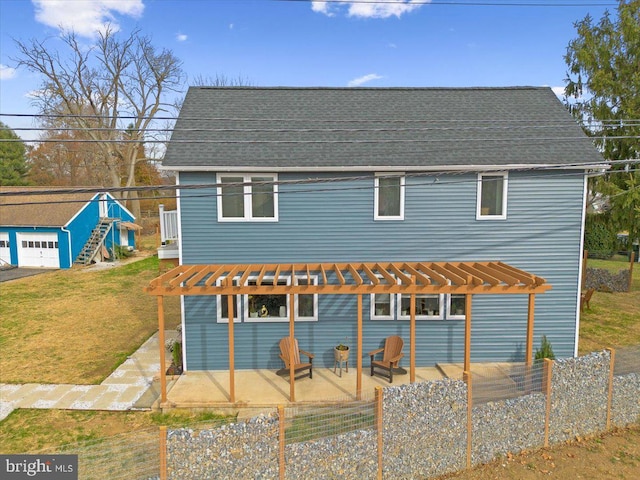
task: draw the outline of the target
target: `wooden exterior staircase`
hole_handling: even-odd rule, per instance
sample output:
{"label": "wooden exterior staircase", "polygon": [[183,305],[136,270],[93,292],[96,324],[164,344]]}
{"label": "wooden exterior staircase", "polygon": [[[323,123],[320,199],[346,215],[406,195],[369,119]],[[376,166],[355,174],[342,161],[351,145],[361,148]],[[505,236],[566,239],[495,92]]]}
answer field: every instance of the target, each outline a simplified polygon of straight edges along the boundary
{"label": "wooden exterior staircase", "polygon": [[81,265],[89,265],[100,252],[102,246],[107,235],[111,230],[116,219],[112,218],[101,218],[97,226],[93,230],[89,238],[83,247],[77,258],[75,259],[74,264]]}

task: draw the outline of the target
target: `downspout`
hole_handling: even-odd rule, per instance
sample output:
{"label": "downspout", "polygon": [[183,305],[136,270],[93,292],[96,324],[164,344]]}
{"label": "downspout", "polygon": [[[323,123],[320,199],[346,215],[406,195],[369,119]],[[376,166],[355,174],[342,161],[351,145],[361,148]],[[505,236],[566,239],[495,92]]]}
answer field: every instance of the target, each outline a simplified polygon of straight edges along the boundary
{"label": "downspout", "polygon": [[61,231],[67,234],[68,240],[67,244],[68,242],[69,263],[69,268],[71,268],[73,264],[74,260],[72,257],[71,233],[71,232],[64,227],[61,227]]}

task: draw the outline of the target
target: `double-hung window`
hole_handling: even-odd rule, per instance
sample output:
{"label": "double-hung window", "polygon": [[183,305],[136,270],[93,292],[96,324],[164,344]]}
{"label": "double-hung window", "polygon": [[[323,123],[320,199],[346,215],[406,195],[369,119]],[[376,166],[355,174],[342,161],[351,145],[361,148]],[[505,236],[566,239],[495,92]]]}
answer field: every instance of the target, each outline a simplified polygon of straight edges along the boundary
{"label": "double-hung window", "polygon": [[[296,319],[301,320],[318,321],[318,294],[300,294],[295,296],[295,304]],[[297,276],[296,279],[298,285],[317,285],[318,280],[317,276],[311,276],[310,278],[306,276]]]}
{"label": "double-hung window", "polygon": [[217,190],[218,196],[218,221],[222,222],[243,221],[278,221],[278,190],[276,174],[217,174],[217,180],[218,186]]}
{"label": "double-hung window", "polygon": [[[228,306],[228,295],[216,295],[217,315],[217,319],[218,323],[228,323],[229,319]],[[234,323],[237,323],[241,321],[240,304],[240,299],[238,295],[233,295],[233,303],[234,309],[233,313],[234,319]],[[225,278],[216,279],[216,285],[221,286],[226,280]],[[238,279],[234,277],[233,282],[234,286],[238,285]]]}
{"label": "double-hung window", "polygon": [[465,319],[466,301],[466,295],[462,294],[452,294],[448,296],[448,303],[447,307],[448,313],[447,318],[452,319]]}
{"label": "double-hung window", "polygon": [[[374,320],[393,320],[395,312],[395,295],[383,293],[384,294],[370,294],[370,318]],[[380,278],[384,277],[378,276]]]}
{"label": "double-hung window", "polygon": [[400,174],[384,174],[380,173],[375,175],[374,184],[374,220],[404,220],[405,183],[405,177]]}
{"label": "double-hung window", "polygon": [[507,219],[507,205],[508,177],[507,173],[488,173],[478,175],[477,186],[477,212],[476,217],[479,220],[492,219]]}

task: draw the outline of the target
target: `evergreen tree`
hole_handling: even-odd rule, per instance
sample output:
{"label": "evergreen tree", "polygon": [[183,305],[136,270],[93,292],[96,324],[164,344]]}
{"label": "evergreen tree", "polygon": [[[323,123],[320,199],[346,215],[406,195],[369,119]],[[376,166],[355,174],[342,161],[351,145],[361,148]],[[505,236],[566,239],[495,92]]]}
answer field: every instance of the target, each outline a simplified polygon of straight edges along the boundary
{"label": "evergreen tree", "polygon": [[588,135],[596,136],[595,142],[606,160],[631,160],[627,163],[614,166],[610,172],[596,179],[591,187],[609,199],[613,221],[619,229],[628,231],[630,240],[640,237],[640,144],[640,0],[619,0],[617,19],[613,20],[608,10],[597,24],[589,15],[575,24],[578,36],[569,43],[565,57],[569,70],[567,74],[565,93],[567,103],[575,117],[583,126]]}
{"label": "evergreen tree", "polygon": [[29,170],[26,160],[26,147],[18,135],[6,125],[0,121],[0,186],[19,186],[29,184],[26,178]]}

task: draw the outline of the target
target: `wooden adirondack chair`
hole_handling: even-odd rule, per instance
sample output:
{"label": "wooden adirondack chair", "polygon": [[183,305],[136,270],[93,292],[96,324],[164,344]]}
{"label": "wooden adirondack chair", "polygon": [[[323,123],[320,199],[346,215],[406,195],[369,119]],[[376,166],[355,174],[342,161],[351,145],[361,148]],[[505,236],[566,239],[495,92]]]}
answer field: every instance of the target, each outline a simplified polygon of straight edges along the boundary
{"label": "wooden adirondack chair", "polygon": [[580,310],[583,311],[586,304],[587,309],[591,309],[589,303],[593,294],[595,291],[594,287],[581,294],[581,297]]}
{"label": "wooden adirondack chair", "polygon": [[[368,353],[371,359],[371,377],[375,374],[382,376],[389,379],[389,383],[392,383],[393,379],[393,369],[398,367],[399,361],[404,355],[402,352],[404,342],[400,336],[390,336],[385,339],[385,344],[383,348],[380,348]],[[375,360],[375,356],[382,352],[384,357],[379,361]]]}
{"label": "wooden adirondack chair", "polygon": [[[299,349],[297,339],[294,339],[294,350],[293,354],[294,372],[295,379],[302,378],[308,375],[311,380],[312,377],[312,364],[314,356],[313,354]],[[290,337],[284,337],[279,341],[280,357],[283,361],[286,367],[278,372],[284,374],[288,374],[290,371]],[[301,362],[300,353],[308,357],[308,362]],[[304,372],[308,370],[308,373],[298,376],[298,372]]]}

